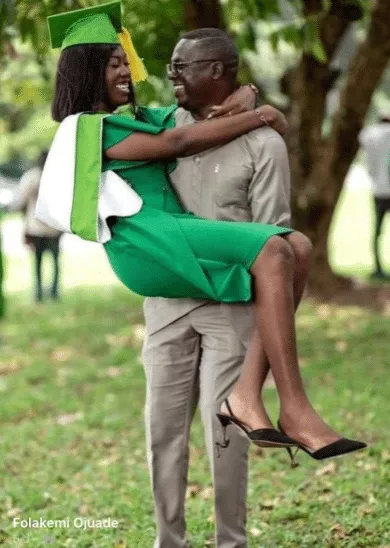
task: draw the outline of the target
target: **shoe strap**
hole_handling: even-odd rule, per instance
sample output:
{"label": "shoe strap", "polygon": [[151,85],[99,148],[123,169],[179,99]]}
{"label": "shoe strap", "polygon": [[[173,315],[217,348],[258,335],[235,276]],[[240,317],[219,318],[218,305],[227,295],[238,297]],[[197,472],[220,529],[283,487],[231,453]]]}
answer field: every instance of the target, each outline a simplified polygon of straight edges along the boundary
{"label": "shoe strap", "polygon": [[232,418],[236,418],[233,412],[229,402],[227,397],[224,401],[225,404],[229,413]]}

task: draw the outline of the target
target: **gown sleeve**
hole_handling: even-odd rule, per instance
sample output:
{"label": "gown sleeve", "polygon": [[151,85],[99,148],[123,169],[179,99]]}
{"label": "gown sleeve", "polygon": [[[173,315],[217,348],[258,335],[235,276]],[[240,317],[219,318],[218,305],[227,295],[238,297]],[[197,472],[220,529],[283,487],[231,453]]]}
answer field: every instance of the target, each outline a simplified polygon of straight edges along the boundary
{"label": "gown sleeve", "polygon": [[[174,106],[163,108],[158,108],[140,107],[137,112],[137,119],[134,119],[127,115],[121,114],[117,114],[106,116],[103,120],[103,150],[106,150],[119,143],[135,132],[149,133],[154,135],[158,134],[167,129],[175,128],[175,120],[174,113],[178,107]],[[150,160],[139,160],[135,161],[125,160],[112,160],[110,161],[105,161],[103,167],[104,171],[110,169],[115,170],[133,168],[139,167],[150,163]],[[168,162],[167,167],[169,174],[176,166],[176,162]]]}
{"label": "gown sleeve", "polygon": [[165,128],[161,126],[157,126],[143,121],[136,120],[124,115],[111,115],[104,118],[103,131],[103,148],[105,150],[119,143],[135,132],[140,132],[154,134],[161,133]]}
{"label": "gown sleeve", "polygon": [[146,122],[156,125],[165,129],[174,128],[176,125],[175,114],[177,110],[177,105],[170,105],[172,106],[155,108],[151,107],[139,107],[137,111],[137,119]]}

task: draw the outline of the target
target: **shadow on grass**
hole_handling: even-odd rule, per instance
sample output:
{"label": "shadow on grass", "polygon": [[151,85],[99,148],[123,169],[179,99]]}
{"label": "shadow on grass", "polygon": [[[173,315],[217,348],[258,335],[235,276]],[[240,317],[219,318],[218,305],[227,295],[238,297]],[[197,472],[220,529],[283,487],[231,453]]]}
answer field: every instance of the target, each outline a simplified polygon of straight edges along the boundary
{"label": "shadow on grass", "polygon": [[[9,299],[8,316],[3,324],[0,369],[0,407],[1,431],[0,476],[3,480],[0,495],[0,545],[33,548],[49,542],[55,546],[151,548],[154,537],[154,519],[144,447],[143,408],[145,385],[140,355],[143,337],[142,300],[118,286],[68,290],[59,304],[31,305],[27,294],[18,294]],[[368,451],[320,465],[301,454],[299,468],[291,471],[285,451],[251,451],[248,508],[249,548],[378,547],[390,544],[390,453],[385,441],[388,435],[389,361],[389,326],[385,315],[361,308],[305,301],[297,317],[300,353],[306,385],[316,407],[337,430],[370,443]],[[214,522],[211,482],[200,421],[196,416],[191,441],[191,467],[187,506],[187,522],[192,548],[211,546]],[[70,527],[44,528],[13,527],[14,518],[29,519],[70,520]],[[111,518],[118,521],[118,528],[77,528],[72,523],[78,516],[93,519]],[[274,390],[266,390],[265,401],[272,417],[277,418],[277,398]]]}

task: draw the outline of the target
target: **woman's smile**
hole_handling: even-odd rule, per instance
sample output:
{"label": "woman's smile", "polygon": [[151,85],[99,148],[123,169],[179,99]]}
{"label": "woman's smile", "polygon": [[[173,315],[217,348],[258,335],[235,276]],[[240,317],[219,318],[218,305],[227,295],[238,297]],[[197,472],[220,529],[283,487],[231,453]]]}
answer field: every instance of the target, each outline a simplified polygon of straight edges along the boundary
{"label": "woman's smile", "polygon": [[120,83],[116,85],[116,88],[123,92],[124,93],[128,95],[130,90],[130,83],[128,82],[126,83]]}
{"label": "woman's smile", "polygon": [[108,98],[108,103],[113,107],[117,107],[126,104],[129,100],[129,95],[131,91],[131,79],[128,60],[122,48],[119,46],[113,51],[107,66],[106,69],[106,83]]}

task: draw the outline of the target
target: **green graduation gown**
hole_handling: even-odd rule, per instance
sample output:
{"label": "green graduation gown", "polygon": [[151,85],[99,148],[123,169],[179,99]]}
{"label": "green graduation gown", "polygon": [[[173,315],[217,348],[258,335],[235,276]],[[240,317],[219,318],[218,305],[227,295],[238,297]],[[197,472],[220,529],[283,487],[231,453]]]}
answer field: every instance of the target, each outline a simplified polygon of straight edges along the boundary
{"label": "green graduation gown", "polygon": [[[175,165],[160,161],[105,161],[102,171],[111,169],[128,182],[143,199],[142,209],[133,216],[116,218],[111,227],[112,237],[104,246],[113,270],[121,281],[131,290],[141,295],[177,298],[186,297],[226,302],[249,301],[251,297],[251,276],[249,271],[259,252],[271,236],[290,233],[292,229],[268,225],[222,221],[206,220],[184,210],[170,184],[169,173]],[[103,146],[105,150],[118,143],[137,130],[158,133],[164,129],[174,127],[174,108],[170,107],[166,109],[140,109],[140,117],[147,125],[126,115],[112,115],[104,118],[103,133]]]}

